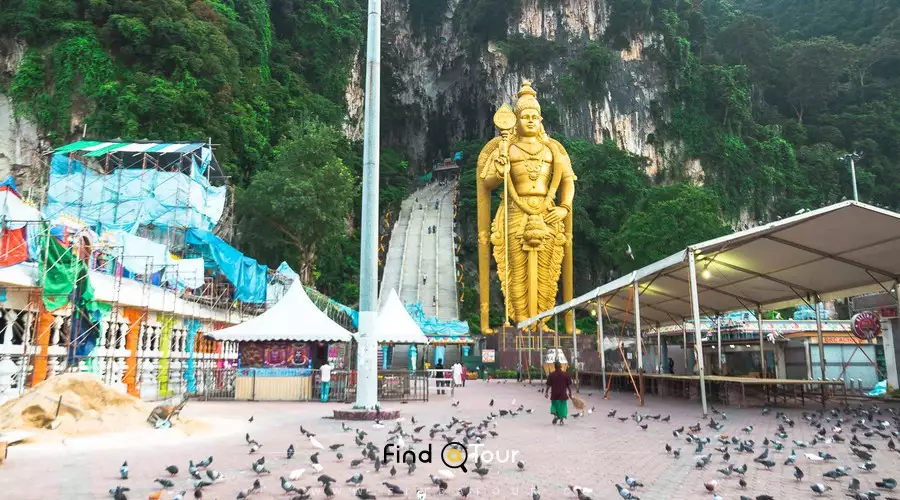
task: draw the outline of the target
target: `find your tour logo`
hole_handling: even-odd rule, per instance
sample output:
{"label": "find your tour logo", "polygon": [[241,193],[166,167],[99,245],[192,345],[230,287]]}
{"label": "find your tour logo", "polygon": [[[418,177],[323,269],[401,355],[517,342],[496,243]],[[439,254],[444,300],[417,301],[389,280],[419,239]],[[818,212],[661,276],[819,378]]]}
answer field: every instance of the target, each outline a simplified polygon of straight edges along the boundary
{"label": "find your tour logo", "polygon": [[[428,464],[432,463],[432,445],[430,444],[424,449],[417,453],[412,450],[401,450],[393,443],[386,443],[383,449],[383,457],[382,462],[386,463],[391,459],[395,460],[402,463],[421,463]],[[440,455],[442,463],[449,468],[459,469],[467,474],[466,462],[468,458],[468,452],[466,446],[458,442],[449,442],[443,448]]]}

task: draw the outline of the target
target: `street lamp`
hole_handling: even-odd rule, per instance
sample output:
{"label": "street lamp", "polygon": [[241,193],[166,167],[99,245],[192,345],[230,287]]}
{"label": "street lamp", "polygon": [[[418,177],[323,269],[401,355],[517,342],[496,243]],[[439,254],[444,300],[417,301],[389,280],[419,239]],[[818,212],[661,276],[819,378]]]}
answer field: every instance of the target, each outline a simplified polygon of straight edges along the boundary
{"label": "street lamp", "polygon": [[862,153],[856,152],[852,152],[844,155],[838,158],[845,161],[849,159],[851,172],[853,192],[853,197],[854,201],[858,201],[858,193],[856,177],[855,170],[855,161],[862,159]]}

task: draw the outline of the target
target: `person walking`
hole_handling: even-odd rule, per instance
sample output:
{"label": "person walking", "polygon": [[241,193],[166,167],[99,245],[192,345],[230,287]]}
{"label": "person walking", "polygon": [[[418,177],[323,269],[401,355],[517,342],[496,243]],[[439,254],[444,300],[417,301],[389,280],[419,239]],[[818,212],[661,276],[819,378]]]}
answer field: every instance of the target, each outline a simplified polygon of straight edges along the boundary
{"label": "person walking", "polygon": [[330,387],[331,373],[333,368],[328,359],[320,368],[321,392],[321,402],[328,402]]}
{"label": "person walking", "polygon": [[[435,370],[438,370],[435,375],[435,379],[444,379],[444,367],[442,359],[438,359],[434,367]],[[437,385],[440,389],[438,390],[438,394],[445,394],[445,390],[443,388],[443,381],[437,381]]]}
{"label": "person walking", "polygon": [[668,364],[669,374],[674,374],[674,369],[675,363],[673,359],[674,358],[669,357],[668,360]]}
{"label": "person walking", "polygon": [[544,392],[545,398],[549,398],[551,402],[550,411],[554,417],[552,423],[563,425],[565,420],[568,416],[568,401],[571,397],[571,379],[569,375],[561,369],[561,364],[558,360],[554,362],[554,371],[547,378],[546,386]]}
{"label": "person walking", "polygon": [[422,283],[424,286],[427,282],[427,275],[424,273],[423,272],[422,279]]}

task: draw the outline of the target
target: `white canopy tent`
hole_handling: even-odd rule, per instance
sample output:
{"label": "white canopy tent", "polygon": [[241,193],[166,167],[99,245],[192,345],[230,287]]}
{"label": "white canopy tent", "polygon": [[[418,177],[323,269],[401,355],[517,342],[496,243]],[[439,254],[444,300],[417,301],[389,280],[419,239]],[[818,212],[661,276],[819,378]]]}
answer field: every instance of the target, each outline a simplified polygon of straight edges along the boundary
{"label": "white canopy tent", "polygon": [[[700,335],[701,308],[707,316],[742,309],[757,309],[759,322],[762,308],[778,309],[804,302],[810,303],[895,288],[900,292],[900,214],[854,201],[847,201],[694,245],[597,288],[572,300],[517,324],[520,329],[542,319],[596,300],[608,314],[611,309],[620,313],[615,319],[633,324],[636,331],[641,331],[641,321],[656,325],[681,324],[688,318],[693,319],[695,335]],[[702,344],[698,338],[698,363],[704,414],[706,409]],[[824,359],[819,306],[814,306],[817,314],[820,359]],[[637,348],[638,370],[643,368],[640,340]],[[602,337],[602,322],[598,313],[598,325]]]}
{"label": "white canopy tent", "polygon": [[408,312],[399,297],[395,289],[391,289],[391,291],[380,307],[376,321],[375,334],[377,343],[415,344],[428,344],[428,338]]}
{"label": "white canopy tent", "polygon": [[299,280],[295,280],[282,298],[274,305],[260,315],[245,322],[225,329],[209,332],[209,336],[219,341],[298,341],[315,342],[319,341],[336,342],[350,342],[352,338],[351,333],[330,318],[311,301]]}

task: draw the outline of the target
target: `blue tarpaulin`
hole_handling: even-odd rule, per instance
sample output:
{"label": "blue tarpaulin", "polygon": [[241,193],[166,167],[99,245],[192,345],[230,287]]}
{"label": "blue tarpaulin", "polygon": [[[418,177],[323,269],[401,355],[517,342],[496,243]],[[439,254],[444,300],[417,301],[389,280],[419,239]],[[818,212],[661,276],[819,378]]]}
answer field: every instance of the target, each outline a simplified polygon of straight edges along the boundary
{"label": "blue tarpaulin", "polygon": [[83,164],[62,154],[57,154],[52,157],[48,193],[48,201],[44,211],[49,219],[54,219],[63,213],[94,226],[95,230],[118,229],[128,230],[138,224],[153,224],[163,226],[197,228],[209,230],[220,220],[226,200],[226,187],[213,187],[199,172],[202,167],[195,162],[190,176],[180,172],[166,172],[153,169],[117,169],[108,174],[102,174],[88,168]]}
{"label": "blue tarpaulin", "polygon": [[469,327],[467,322],[454,320],[444,321],[440,320],[436,317],[426,317],[423,311],[421,303],[415,303],[406,305],[407,311],[426,335],[435,335],[450,336],[467,335],[469,332]]}
{"label": "blue tarpaulin", "polygon": [[267,267],[258,263],[255,259],[247,257],[211,232],[197,229],[189,229],[185,236],[185,243],[204,247],[204,258],[213,261],[235,288],[235,298],[243,302],[259,304],[266,302],[267,280]]}

